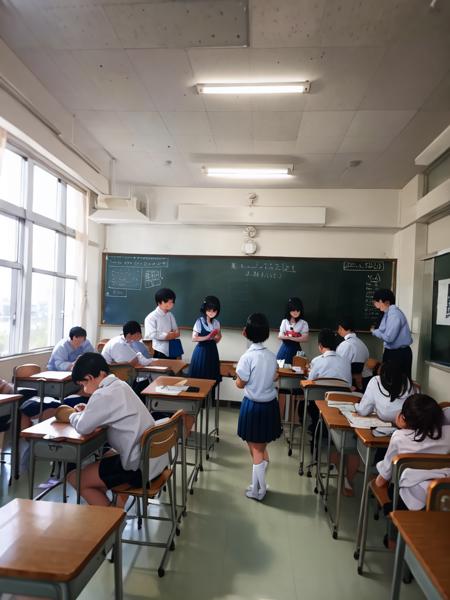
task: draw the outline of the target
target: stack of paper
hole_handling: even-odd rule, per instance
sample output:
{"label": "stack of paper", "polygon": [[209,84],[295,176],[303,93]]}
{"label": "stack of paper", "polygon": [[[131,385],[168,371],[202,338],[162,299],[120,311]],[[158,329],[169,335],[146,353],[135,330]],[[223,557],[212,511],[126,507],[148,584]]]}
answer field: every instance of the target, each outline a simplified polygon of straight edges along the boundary
{"label": "stack of paper", "polygon": [[345,402],[333,400],[328,400],[327,402],[327,406],[339,409],[341,413],[350,412],[355,411],[355,407],[354,403],[350,402]]}
{"label": "stack of paper", "polygon": [[167,395],[177,395],[182,392],[187,390],[189,386],[176,386],[164,385],[162,386],[157,386],[156,388],[156,392],[159,393]]}
{"label": "stack of paper", "polygon": [[348,420],[350,425],[355,428],[368,429],[379,427],[387,427],[391,425],[389,422],[385,422],[381,421],[378,417],[366,417],[356,416],[348,412],[345,416],[346,416]]}

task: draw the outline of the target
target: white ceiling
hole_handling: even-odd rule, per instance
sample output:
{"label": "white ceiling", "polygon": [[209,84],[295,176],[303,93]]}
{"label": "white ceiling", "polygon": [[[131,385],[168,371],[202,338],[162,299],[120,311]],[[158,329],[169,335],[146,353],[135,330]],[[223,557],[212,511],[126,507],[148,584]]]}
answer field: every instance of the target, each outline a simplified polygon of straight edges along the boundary
{"label": "white ceiling", "polygon": [[[117,161],[117,180],[139,184],[187,186],[232,186],[234,182],[206,179],[200,167],[207,162],[294,163],[296,178],[275,187],[345,187],[366,188],[401,187],[415,174],[414,157],[450,123],[450,1],[438,0],[435,9],[430,9],[430,0],[248,0],[227,0],[12,0],[0,3],[0,36],[39,79]],[[197,82],[292,81],[310,79],[312,93],[304,96],[232,97],[201,97],[193,87]],[[363,161],[356,169],[349,166],[350,160]]]}

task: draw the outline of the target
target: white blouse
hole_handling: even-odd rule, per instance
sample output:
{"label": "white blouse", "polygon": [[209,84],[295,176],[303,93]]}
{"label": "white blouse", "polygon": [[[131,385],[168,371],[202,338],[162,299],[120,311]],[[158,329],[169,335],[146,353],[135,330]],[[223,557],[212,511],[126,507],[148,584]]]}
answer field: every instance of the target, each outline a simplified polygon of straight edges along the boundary
{"label": "white blouse", "polygon": [[403,394],[391,402],[390,393],[381,385],[380,376],[375,376],[369,382],[360,403],[355,406],[356,412],[363,417],[375,412],[381,420],[394,423],[397,415],[400,411],[406,398],[415,392],[414,386],[410,386]]}
{"label": "white blouse", "polygon": [[[309,325],[305,320],[301,319],[297,322],[292,325],[288,319],[283,319],[280,326],[279,335],[285,336],[288,331],[294,331],[297,333],[304,335],[309,333]],[[297,339],[293,338],[293,339],[294,342]]]}

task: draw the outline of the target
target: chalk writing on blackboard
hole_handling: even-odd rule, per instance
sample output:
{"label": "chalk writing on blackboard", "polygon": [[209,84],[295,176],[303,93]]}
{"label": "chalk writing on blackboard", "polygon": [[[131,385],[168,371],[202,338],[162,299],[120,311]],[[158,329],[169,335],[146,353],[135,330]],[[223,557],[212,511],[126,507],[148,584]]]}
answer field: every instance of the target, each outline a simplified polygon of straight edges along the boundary
{"label": "chalk writing on blackboard", "polygon": [[366,319],[372,320],[376,320],[380,313],[378,309],[373,306],[373,296],[375,291],[380,287],[381,277],[382,276],[378,273],[374,274],[368,274],[366,278],[365,285],[364,310],[364,315]]}
{"label": "chalk writing on blackboard", "polygon": [[[274,262],[259,262],[251,261],[245,262],[231,261],[230,266],[231,270],[243,270],[247,273],[251,271],[256,272],[268,272],[289,273],[295,274],[296,272],[295,265],[293,264]],[[247,277],[249,275],[244,275]]]}
{"label": "chalk writing on blackboard", "polygon": [[111,297],[127,298],[127,290],[125,289],[108,289],[106,292],[106,296]]}
{"label": "chalk writing on blackboard", "polygon": [[363,261],[343,261],[343,271],[361,271],[378,272],[384,270],[384,262],[380,261],[367,261],[361,260]]}
{"label": "chalk writing on blackboard", "polygon": [[107,289],[117,289],[140,290],[142,289],[142,270],[139,268],[118,266],[112,267],[110,266],[107,277]]}
{"label": "chalk writing on blackboard", "polygon": [[150,269],[155,268],[169,268],[169,257],[149,256],[134,256],[124,257],[125,255],[116,256],[107,255],[106,259],[109,268],[116,266],[125,267],[148,268]]}
{"label": "chalk writing on blackboard", "polygon": [[148,269],[144,271],[144,287],[147,288],[160,287],[163,278],[160,270],[151,269],[153,270]]}

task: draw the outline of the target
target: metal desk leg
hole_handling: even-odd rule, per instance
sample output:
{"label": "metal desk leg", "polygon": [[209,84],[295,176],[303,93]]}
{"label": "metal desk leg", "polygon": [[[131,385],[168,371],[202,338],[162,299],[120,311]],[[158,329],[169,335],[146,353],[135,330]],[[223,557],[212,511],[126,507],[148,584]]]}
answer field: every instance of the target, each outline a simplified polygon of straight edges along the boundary
{"label": "metal desk leg", "polygon": [[307,403],[308,405],[307,397],[307,393],[305,393],[304,398],[304,411],[302,429],[300,441],[300,456],[299,475],[303,475],[304,471],[303,469],[304,463],[304,457],[305,445],[307,425]]}
{"label": "metal desk leg", "polygon": [[39,381],[39,388],[40,406],[38,418],[38,421],[41,422],[42,418],[43,409],[45,393],[45,382],[43,381]]}
{"label": "metal desk leg", "polygon": [[399,532],[398,534],[396,549],[394,566],[394,570],[391,590],[390,599],[393,600],[398,600],[400,594],[400,590],[402,573],[402,568],[404,560],[405,550],[405,542]]}
{"label": "metal desk leg", "polygon": [[328,510],[328,505],[327,507],[329,491],[330,469],[331,449],[331,436],[329,431],[328,429],[327,444],[327,451],[326,474],[326,482],[324,502],[325,509],[326,513]]}
{"label": "metal desk leg", "polygon": [[209,460],[209,407],[211,396],[211,392],[209,392],[205,399],[205,420],[206,424],[205,429],[205,454],[206,460]]}
{"label": "metal desk leg", "polygon": [[19,477],[19,442],[20,430],[19,407],[19,402],[12,402],[12,415],[11,430],[12,434],[11,447],[11,470],[10,474],[9,485],[11,485],[13,477],[16,481]]}
{"label": "metal desk leg", "polygon": [[[203,411],[204,410],[200,409],[200,441],[198,445],[199,449],[199,461],[198,465],[199,471],[203,471],[203,428],[204,424]],[[206,433],[206,437],[207,439],[207,435]]]}
{"label": "metal desk leg", "polygon": [[115,534],[114,551],[113,549],[114,561],[114,570],[115,592],[115,600],[123,600],[122,568],[122,555],[121,532],[122,528],[118,527]]}
{"label": "metal desk leg", "polygon": [[346,432],[344,429],[343,432],[340,451],[339,472],[337,483],[337,489],[336,510],[335,521],[332,535],[333,539],[337,539],[338,535],[338,529],[340,517],[340,508],[341,502],[342,490],[344,479],[344,452],[345,446]]}
{"label": "metal desk leg", "polygon": [[30,450],[29,477],[29,499],[33,499],[34,483],[35,467],[34,444],[34,440],[30,438],[29,444],[30,442]]}
{"label": "metal desk leg", "polygon": [[219,384],[217,384],[217,389],[215,395],[215,426],[216,438],[216,442],[219,442],[219,430],[220,408],[220,403],[219,388]]}
{"label": "metal desk leg", "polygon": [[319,422],[319,438],[317,451],[316,474],[316,482],[314,490],[314,493],[320,493],[322,497],[324,494],[324,489],[322,481],[321,468],[322,443],[322,436],[323,430],[322,419],[320,415]]}
{"label": "metal desk leg", "polygon": [[77,497],[77,504],[80,504],[81,496],[81,456],[80,447],[77,447],[76,467],[77,471],[76,475]]}
{"label": "metal desk leg", "polygon": [[365,492],[367,488],[369,477],[370,468],[372,460],[372,447],[366,447],[365,467],[363,484],[361,497],[360,506],[357,529],[356,542],[354,554],[354,558],[356,561],[359,557],[361,541],[362,529],[362,525],[365,511],[366,507],[366,503],[368,500],[368,496]]}

